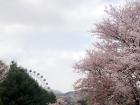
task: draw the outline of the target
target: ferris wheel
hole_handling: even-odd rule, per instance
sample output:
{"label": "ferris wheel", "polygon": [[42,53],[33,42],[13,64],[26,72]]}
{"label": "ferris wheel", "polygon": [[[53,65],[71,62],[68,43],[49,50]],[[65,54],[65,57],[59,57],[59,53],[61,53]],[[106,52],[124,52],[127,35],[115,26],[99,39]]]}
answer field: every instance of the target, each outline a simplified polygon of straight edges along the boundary
{"label": "ferris wheel", "polygon": [[40,86],[46,90],[50,91],[51,90],[49,86],[48,85],[47,78],[46,80],[45,76],[41,75],[39,72],[32,70],[27,70],[26,72],[34,79],[37,81]]}

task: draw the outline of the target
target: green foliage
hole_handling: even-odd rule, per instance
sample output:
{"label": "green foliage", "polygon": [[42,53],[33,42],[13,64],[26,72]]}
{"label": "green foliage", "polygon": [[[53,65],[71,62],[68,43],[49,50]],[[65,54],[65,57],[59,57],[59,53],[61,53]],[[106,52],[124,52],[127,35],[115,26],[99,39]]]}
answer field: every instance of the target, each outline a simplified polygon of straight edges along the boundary
{"label": "green foliage", "polygon": [[81,105],[87,105],[87,99],[81,99],[83,100],[79,100],[78,103]]}
{"label": "green foliage", "polygon": [[3,105],[3,103],[0,98],[0,105]]}
{"label": "green foliage", "polygon": [[54,93],[53,92],[49,92],[49,99],[50,103],[55,103],[56,101],[56,97]]}
{"label": "green foliage", "polygon": [[51,92],[49,92],[45,90],[41,87],[39,86],[37,82],[26,73],[26,69],[19,67],[18,67],[16,63],[12,62],[10,66],[9,71],[6,78],[5,79],[0,85],[0,93],[1,101],[2,101],[4,105],[47,105],[56,101],[56,99],[55,95]]}

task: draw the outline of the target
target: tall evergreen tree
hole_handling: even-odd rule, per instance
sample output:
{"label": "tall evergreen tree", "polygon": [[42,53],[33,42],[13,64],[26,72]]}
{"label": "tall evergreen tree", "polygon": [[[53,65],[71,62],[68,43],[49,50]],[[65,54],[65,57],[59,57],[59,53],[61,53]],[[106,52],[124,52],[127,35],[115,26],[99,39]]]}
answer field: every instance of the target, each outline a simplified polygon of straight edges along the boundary
{"label": "tall evergreen tree", "polygon": [[55,95],[47,91],[38,85],[38,83],[31,77],[26,73],[26,69],[19,67],[18,67],[16,63],[12,62],[10,66],[9,71],[6,78],[5,79],[0,85],[0,93],[1,101],[2,101],[4,105],[49,105],[47,104],[55,102],[56,98]]}

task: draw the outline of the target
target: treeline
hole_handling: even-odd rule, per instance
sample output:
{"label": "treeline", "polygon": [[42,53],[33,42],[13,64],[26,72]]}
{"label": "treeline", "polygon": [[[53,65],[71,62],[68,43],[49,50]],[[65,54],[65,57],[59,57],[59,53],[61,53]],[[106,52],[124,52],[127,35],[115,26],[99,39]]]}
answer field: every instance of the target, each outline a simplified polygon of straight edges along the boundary
{"label": "treeline", "polygon": [[50,103],[54,103],[56,101],[56,97],[53,92],[48,91],[44,89],[40,86],[38,85],[37,81],[36,81],[30,76],[28,74],[26,69],[18,66],[17,65],[15,62],[12,62],[9,67],[1,61],[0,62],[0,105],[49,105]]}

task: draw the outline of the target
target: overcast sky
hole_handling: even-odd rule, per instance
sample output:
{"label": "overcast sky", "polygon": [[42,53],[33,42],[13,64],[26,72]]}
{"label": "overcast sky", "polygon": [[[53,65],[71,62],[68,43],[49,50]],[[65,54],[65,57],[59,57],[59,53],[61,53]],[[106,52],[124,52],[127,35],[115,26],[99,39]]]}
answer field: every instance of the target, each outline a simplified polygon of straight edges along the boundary
{"label": "overcast sky", "polygon": [[75,73],[72,67],[84,54],[86,50],[91,46],[91,43],[94,43],[95,39],[91,35],[89,31],[93,28],[93,24],[99,21],[103,18],[105,6],[112,4],[119,4],[117,0],[0,0],[0,59],[7,63],[13,60],[17,61],[19,65],[21,65],[26,68],[38,71],[45,76],[51,88],[59,90],[65,92],[73,90],[73,83],[79,78],[79,74]]}

